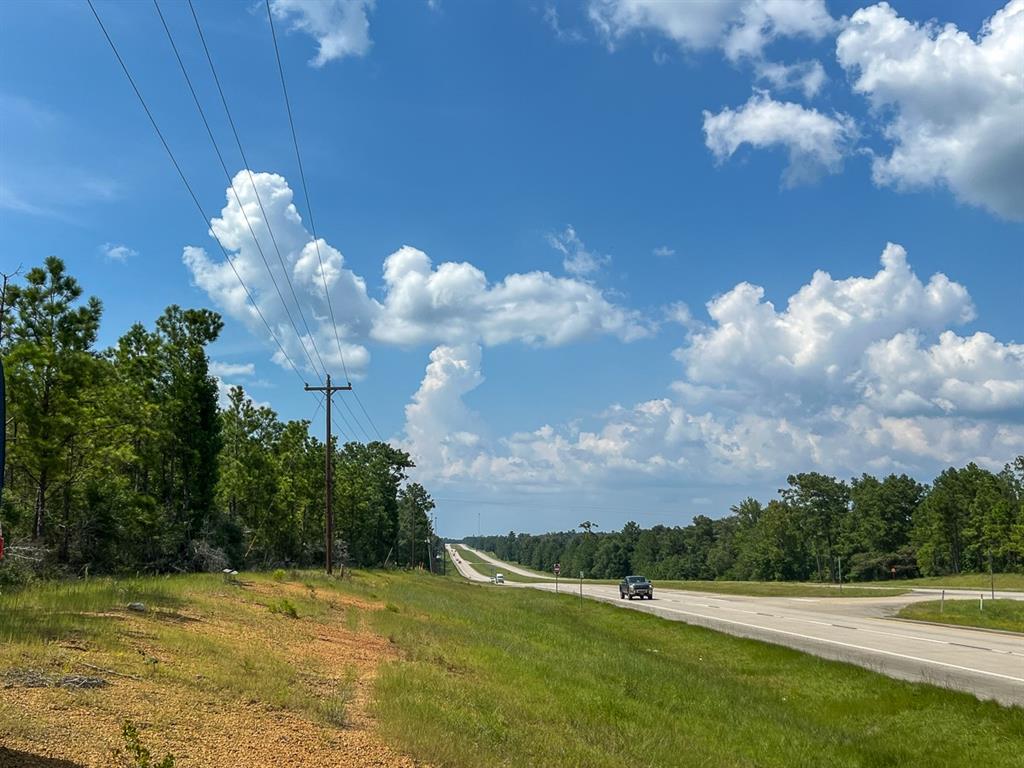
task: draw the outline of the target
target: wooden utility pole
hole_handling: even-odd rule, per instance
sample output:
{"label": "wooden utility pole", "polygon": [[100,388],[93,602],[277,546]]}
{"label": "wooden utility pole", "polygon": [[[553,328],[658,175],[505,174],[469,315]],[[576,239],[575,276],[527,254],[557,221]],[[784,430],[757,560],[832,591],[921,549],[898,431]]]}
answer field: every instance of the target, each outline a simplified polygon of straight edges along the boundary
{"label": "wooden utility pole", "polygon": [[325,393],[326,403],[325,482],[325,567],[327,575],[333,572],[333,470],[332,423],[331,416],[332,396],[334,392],[352,390],[350,383],[345,386],[332,386],[329,373],[326,378],[326,385],[322,387],[312,387],[305,385],[305,391],[316,391]]}

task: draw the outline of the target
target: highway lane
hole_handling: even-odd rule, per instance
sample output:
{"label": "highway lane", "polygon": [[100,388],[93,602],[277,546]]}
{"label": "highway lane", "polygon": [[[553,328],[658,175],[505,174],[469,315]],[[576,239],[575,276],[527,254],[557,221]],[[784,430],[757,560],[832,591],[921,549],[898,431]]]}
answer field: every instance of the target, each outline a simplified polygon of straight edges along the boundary
{"label": "highway lane", "polygon": [[449,557],[456,568],[461,575],[471,581],[489,583],[490,579],[477,571],[462,558],[458,551],[451,544],[445,544]]}
{"label": "highway lane", "polygon": [[[902,621],[890,618],[901,606],[921,599],[935,599],[931,593],[871,598],[802,597],[798,598],[740,596],[655,588],[655,601],[621,601],[616,585],[583,584],[583,593],[587,597],[736,635],[784,645],[825,658],[850,662],[896,678],[930,683],[969,692],[1007,704],[1024,705],[1024,637],[1014,634]],[[490,581],[459,558],[455,561],[460,573],[476,581]],[[553,591],[553,583],[506,583],[506,587],[524,587]],[[497,561],[496,566],[512,571],[508,564]],[[1014,598],[1024,598],[1020,593],[1007,593]],[[977,599],[977,592],[967,592],[971,599]],[[571,592],[577,595],[579,587],[574,585]]]}
{"label": "highway lane", "polygon": [[496,568],[502,571],[516,574],[527,577],[555,581],[555,577],[524,569],[515,565],[497,559],[481,551],[460,543],[459,547],[467,550]]}

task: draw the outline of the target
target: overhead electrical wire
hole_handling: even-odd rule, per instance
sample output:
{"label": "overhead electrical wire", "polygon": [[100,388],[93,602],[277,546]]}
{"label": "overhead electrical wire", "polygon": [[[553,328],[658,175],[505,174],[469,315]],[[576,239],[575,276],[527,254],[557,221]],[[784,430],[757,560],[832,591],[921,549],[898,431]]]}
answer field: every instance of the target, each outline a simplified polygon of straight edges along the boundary
{"label": "overhead electrical wire", "polygon": [[345,375],[346,383],[350,383],[350,379],[345,361],[332,303],[326,281],[326,273],[323,262],[307,185],[291,108],[273,18],[269,0],[265,0],[266,8],[271,31],[276,60],[281,82],[289,125],[293,141],[301,183],[308,213],[313,240],[318,259],[322,281],[340,357]]}
{"label": "overhead electrical wire", "polygon": [[[347,384],[351,385],[351,379],[349,375],[331,298],[326,281],[326,273],[319,244],[319,238],[317,234],[314,216],[301,157],[301,153],[292,111],[271,8],[269,0],[264,0],[271,31],[276,61],[280,78],[289,126],[293,142],[301,184],[306,205],[314,245],[320,267],[320,273],[339,354]],[[373,438],[343,397],[341,402],[369,441]],[[366,416],[379,438],[380,434],[367,413]],[[357,403],[366,411],[356,394]]]}
{"label": "overhead electrical wire", "polygon": [[[322,382],[321,377],[300,332],[272,270],[235,186],[232,178],[192,82],[159,4],[158,0],[152,0],[179,66],[216,155],[233,195],[263,262],[271,281],[275,288],[292,328],[296,335],[313,371]],[[269,229],[269,223],[264,215],[264,219]]]}
{"label": "overhead electrical wire", "polygon": [[[166,139],[119,51],[91,0],[86,1],[112,51],[178,175],[189,194],[205,226],[209,226],[209,220],[199,200]],[[214,232],[214,238],[248,299],[284,358],[299,380],[305,383],[305,379],[280,341],[254,299],[251,292],[235,266],[228,251]]]}
{"label": "overhead electrical wire", "polygon": [[294,287],[257,186],[232,115],[196,11],[192,0],[187,1],[211,72],[238,149],[247,173],[282,270],[306,332],[311,342],[322,370],[327,370]]}
{"label": "overhead electrical wire", "polygon": [[384,439],[369,414],[358,395],[357,391],[353,388],[352,392],[360,408],[363,412],[375,433],[380,441],[384,443]]}
{"label": "overhead electrical wire", "polygon": [[[288,317],[292,328],[298,338],[312,370],[322,380],[305,344],[267,260],[248,216],[243,206],[206,116],[157,0],[152,0],[174,53],[221,166],[255,243]],[[92,1],[86,1],[123,72],[181,180],[206,226],[210,220],[141,92]],[[297,298],[283,262],[283,257],[272,233],[270,224],[250,170],[233,120],[228,107],[193,6],[190,1],[193,16],[228,118],[259,204],[291,291],[307,331],[307,336],[325,372],[326,368]],[[305,384],[305,379],[257,303],[252,292],[235,265],[229,252],[215,232],[211,232],[225,259],[242,288],[247,298],[290,368],[299,380]],[[301,157],[292,121],[285,83],[275,36],[274,43],[292,134],[307,204],[309,200],[301,164]],[[350,383],[333,311],[324,279],[325,293],[327,297],[340,356],[346,379]],[[342,428],[332,416],[333,424],[343,438],[356,435],[356,431],[342,413],[337,413],[347,428]],[[371,439],[369,433],[343,398],[343,404],[367,439]],[[379,438],[380,434],[358,395],[352,390],[367,420]],[[321,266],[321,277],[325,277],[314,228],[313,236]],[[322,395],[318,400],[318,407],[323,407],[324,401]],[[311,229],[313,225],[312,213],[310,208]]]}

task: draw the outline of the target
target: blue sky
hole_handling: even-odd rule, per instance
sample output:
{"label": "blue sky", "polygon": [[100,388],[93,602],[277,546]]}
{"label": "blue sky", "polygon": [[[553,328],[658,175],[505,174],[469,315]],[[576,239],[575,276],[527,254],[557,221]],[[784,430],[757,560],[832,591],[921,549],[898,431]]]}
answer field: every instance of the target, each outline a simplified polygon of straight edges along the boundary
{"label": "blue sky", "polygon": [[[494,531],[568,529],[587,516],[609,530],[626,521],[684,523],[697,513],[718,516],[747,493],[766,499],[793,471],[908,472],[928,481],[942,466],[976,460],[995,468],[1024,450],[1024,351],[1021,327],[1024,237],[1024,3],[837,3],[754,0],[702,5],[623,0],[582,3],[274,1],[275,20],[333,302],[356,386],[379,431],[413,451],[421,478],[438,499],[442,534]],[[286,418],[310,418],[316,406],[292,372],[272,359],[276,347],[239,299],[218,251],[169,162],[84,2],[6,3],[0,6],[0,247],[4,272],[55,253],[105,306],[102,343],[111,343],[134,321],[152,322],[166,304],[213,306],[227,316],[226,332],[210,353],[226,383],[240,383]],[[295,246],[284,255],[329,367],[341,378],[316,268],[302,258],[308,219],[287,123],[263,4],[194,2],[253,171],[264,196],[284,200],[270,226]],[[96,6],[210,217],[225,216],[218,231],[251,276],[258,300],[301,366],[304,353],[249,241],[152,4],[97,2]],[[243,170],[185,3],[160,3],[233,174]],[[247,177],[235,177],[247,207],[255,201]],[[286,210],[290,189],[301,223]]]}

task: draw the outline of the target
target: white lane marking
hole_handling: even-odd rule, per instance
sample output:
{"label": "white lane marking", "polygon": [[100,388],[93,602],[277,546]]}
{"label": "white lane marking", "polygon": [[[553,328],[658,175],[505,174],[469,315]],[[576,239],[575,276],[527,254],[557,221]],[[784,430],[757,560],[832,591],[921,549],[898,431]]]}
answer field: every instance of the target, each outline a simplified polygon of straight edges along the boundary
{"label": "white lane marking", "polygon": [[824,643],[901,658],[914,661],[1008,680],[1024,684],[1024,679],[1013,676],[915,656],[825,638],[798,633],[790,631],[701,614],[676,608],[664,607],[660,609],[715,621],[727,623]]}

